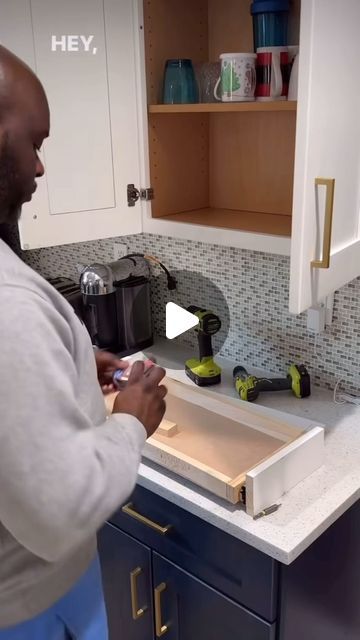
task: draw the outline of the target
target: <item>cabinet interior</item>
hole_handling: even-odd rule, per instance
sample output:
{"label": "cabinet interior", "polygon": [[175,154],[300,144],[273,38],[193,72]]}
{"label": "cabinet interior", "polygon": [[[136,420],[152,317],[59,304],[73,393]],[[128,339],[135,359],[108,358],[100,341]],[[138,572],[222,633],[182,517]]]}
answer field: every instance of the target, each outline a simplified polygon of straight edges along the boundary
{"label": "cabinet interior", "polygon": [[[209,104],[209,112],[197,111],[198,107],[180,112],[171,106],[159,114],[154,106],[161,103],[162,86],[165,61],[170,58],[191,58],[194,64],[217,60],[220,53],[236,51],[253,51],[252,19],[248,0],[144,0],[144,20],[147,92],[149,105],[149,142],[151,185],[154,189],[155,198],[152,204],[152,214],[155,218],[286,236],[291,234],[291,219],[295,139],[296,111],[292,103],[242,103],[240,108]],[[298,42],[298,1],[290,25],[292,42]]]}

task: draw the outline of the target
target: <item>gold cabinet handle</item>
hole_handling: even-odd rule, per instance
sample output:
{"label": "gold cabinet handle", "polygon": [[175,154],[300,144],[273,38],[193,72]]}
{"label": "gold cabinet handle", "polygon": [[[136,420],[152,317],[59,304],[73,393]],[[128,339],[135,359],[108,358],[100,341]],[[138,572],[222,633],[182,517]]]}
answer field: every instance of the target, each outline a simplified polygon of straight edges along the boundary
{"label": "gold cabinet handle", "polygon": [[325,213],[324,224],[323,241],[322,260],[313,260],[310,265],[315,268],[321,268],[325,269],[329,268],[330,264],[331,235],[332,231],[333,208],[334,198],[335,179],[321,178],[315,178],[315,186],[326,186],[326,196]]}
{"label": "gold cabinet handle", "polygon": [[138,567],[132,571],[131,570],[130,577],[131,598],[132,614],[133,620],[137,620],[142,617],[145,612],[147,608],[146,606],[140,608],[138,604],[137,582],[137,578],[142,574],[142,568]]}
{"label": "gold cabinet handle", "polygon": [[162,535],[166,535],[169,531],[171,529],[171,525],[162,526],[139,513],[135,510],[132,503],[129,503],[122,507],[122,511],[126,514],[154,530]]}
{"label": "gold cabinet handle", "polygon": [[161,595],[163,591],[165,591],[166,587],[166,583],[162,582],[159,586],[154,589],[155,613],[155,626],[156,634],[157,638],[159,638],[166,634],[168,630],[168,626],[162,623],[161,599]]}

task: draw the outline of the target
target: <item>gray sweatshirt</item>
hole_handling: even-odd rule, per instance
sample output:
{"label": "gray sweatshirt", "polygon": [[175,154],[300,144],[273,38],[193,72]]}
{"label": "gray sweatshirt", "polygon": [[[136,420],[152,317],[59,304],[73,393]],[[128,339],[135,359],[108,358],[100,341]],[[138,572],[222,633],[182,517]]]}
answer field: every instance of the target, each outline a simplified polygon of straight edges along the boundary
{"label": "gray sweatshirt", "polygon": [[94,355],[88,334],[71,307],[53,287],[26,265],[0,239],[0,574],[0,629],[31,618],[47,608],[68,591],[87,568],[94,556],[96,544],[95,533],[113,511],[123,503],[133,490],[146,434],[143,426],[135,417],[123,414],[113,415],[106,420],[103,396],[98,385]]}

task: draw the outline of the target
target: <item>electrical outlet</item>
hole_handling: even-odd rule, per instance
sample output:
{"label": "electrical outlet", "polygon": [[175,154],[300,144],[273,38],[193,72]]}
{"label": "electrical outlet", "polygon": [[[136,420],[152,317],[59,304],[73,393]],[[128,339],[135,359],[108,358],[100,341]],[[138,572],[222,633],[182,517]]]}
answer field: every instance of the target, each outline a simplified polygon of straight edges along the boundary
{"label": "electrical outlet", "polygon": [[318,334],[323,332],[325,328],[326,314],[326,310],[325,306],[319,306],[313,307],[308,309],[307,314],[307,327],[308,331]]}
{"label": "electrical outlet", "polygon": [[114,242],[113,249],[113,260],[117,260],[127,255],[128,251],[127,245],[125,243],[119,242]]}
{"label": "electrical outlet", "polygon": [[333,321],[334,294],[329,294],[321,303],[315,306],[308,309],[307,314],[307,327],[308,331],[318,334],[323,332],[325,328],[331,325]]}

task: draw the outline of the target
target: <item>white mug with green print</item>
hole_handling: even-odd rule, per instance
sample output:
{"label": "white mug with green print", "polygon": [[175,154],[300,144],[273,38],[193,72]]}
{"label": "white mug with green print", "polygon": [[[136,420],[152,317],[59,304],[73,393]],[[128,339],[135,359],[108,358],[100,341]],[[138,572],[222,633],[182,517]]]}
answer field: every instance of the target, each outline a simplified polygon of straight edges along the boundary
{"label": "white mug with green print", "polygon": [[[220,55],[221,67],[221,74],[214,88],[214,95],[216,99],[223,102],[242,101],[254,101],[254,97],[256,85],[256,71],[255,67],[256,57],[256,53],[225,53]],[[218,94],[218,88],[221,83],[221,95]]]}

